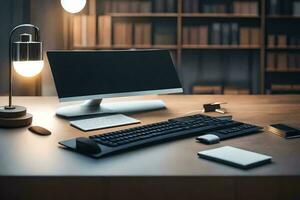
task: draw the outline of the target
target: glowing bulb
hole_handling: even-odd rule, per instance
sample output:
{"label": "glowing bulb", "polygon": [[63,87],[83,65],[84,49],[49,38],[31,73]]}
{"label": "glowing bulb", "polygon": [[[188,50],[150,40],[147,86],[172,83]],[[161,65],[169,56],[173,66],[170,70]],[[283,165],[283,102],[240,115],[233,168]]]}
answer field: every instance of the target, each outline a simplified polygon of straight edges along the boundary
{"label": "glowing bulb", "polygon": [[81,11],[85,6],[86,4],[86,0],[61,0],[61,4],[64,9],[68,12],[73,13],[77,13]]}
{"label": "glowing bulb", "polygon": [[22,76],[28,77],[32,77],[35,76],[41,72],[43,68],[44,64],[43,60],[40,60],[36,61],[14,61],[13,64],[15,71]]}

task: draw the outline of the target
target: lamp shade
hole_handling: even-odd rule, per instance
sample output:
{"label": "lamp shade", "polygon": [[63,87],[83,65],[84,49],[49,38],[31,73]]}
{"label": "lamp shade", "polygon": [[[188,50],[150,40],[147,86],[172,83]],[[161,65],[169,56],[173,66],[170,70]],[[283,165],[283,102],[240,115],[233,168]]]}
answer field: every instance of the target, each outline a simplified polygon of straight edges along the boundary
{"label": "lamp shade", "polygon": [[77,13],[81,11],[85,6],[86,4],[86,0],[61,0],[61,4],[62,6],[67,12],[72,13]]}
{"label": "lamp shade", "polygon": [[42,43],[38,41],[32,41],[32,37],[31,34],[21,34],[20,37],[20,41],[14,42],[12,46],[12,60],[15,71],[19,74],[26,77],[32,77],[38,74],[42,71],[44,63],[43,62],[42,47]]}

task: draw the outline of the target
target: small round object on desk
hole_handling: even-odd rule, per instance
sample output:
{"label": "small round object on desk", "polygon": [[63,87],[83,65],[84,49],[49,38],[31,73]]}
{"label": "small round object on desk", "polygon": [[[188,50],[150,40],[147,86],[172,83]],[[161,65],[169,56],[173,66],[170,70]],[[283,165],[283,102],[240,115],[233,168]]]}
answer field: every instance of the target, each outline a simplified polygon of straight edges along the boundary
{"label": "small round object on desk", "polygon": [[44,136],[51,135],[51,132],[48,130],[42,127],[38,126],[32,126],[27,129],[33,133]]}

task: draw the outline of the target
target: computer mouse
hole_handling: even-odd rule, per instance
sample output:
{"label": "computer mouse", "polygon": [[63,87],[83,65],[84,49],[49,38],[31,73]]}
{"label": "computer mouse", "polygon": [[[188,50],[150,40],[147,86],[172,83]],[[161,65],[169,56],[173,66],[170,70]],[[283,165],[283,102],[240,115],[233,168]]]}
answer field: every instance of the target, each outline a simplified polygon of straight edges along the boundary
{"label": "computer mouse", "polygon": [[48,130],[42,127],[38,126],[32,126],[27,129],[33,133],[44,136],[51,135],[51,132]]}
{"label": "computer mouse", "polygon": [[195,139],[198,141],[204,144],[215,144],[220,142],[220,138],[216,135],[211,134],[207,134],[205,135],[199,136]]}
{"label": "computer mouse", "polygon": [[76,139],[76,150],[79,152],[86,154],[97,154],[101,152],[101,149],[97,143],[92,140],[88,138],[82,137],[80,137]]}

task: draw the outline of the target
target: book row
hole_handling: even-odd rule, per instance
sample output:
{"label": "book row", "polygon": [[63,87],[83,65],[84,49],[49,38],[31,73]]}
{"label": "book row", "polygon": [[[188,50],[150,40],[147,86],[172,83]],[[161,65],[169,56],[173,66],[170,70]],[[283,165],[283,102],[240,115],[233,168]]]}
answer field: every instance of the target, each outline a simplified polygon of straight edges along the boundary
{"label": "book row", "polygon": [[110,47],[111,45],[124,46],[133,46],[131,45],[139,46],[162,45],[172,45],[176,44],[176,27],[169,23],[164,22],[156,23],[152,24],[151,22],[142,22],[138,21],[133,23],[129,21],[118,21],[112,22],[111,16],[106,15],[98,16],[98,25],[97,38],[96,35],[96,18],[92,16],[87,16],[83,15],[74,17],[73,32],[73,46],[78,47],[86,47],[94,46],[97,44],[104,47]]}
{"label": "book row", "polygon": [[230,95],[237,94],[250,94],[250,90],[248,88],[244,88],[228,87],[223,87],[220,85],[194,85],[192,89],[194,94],[226,94]]}
{"label": "book row", "polygon": [[168,13],[172,13],[176,12],[177,2],[174,0],[164,0],[150,1],[152,0],[142,1],[129,0],[113,1],[106,0],[101,3],[100,4],[100,10],[104,13],[149,13],[153,12],[158,13],[164,13],[164,12]]}
{"label": "book row", "polygon": [[269,3],[269,14],[272,15],[289,15],[300,16],[300,3],[299,1],[295,1],[277,0],[270,0]]}
{"label": "book row", "polygon": [[286,71],[300,70],[300,54],[292,53],[268,53],[267,56],[267,71]]}
{"label": "book row", "polygon": [[233,45],[254,46],[258,46],[260,43],[260,32],[259,28],[253,27],[239,27],[238,23],[214,23],[210,26],[187,26],[183,27],[183,44],[186,45]]}
{"label": "book row", "polygon": [[183,11],[186,13],[200,13],[198,12],[205,13],[228,13],[241,14],[258,15],[259,10],[258,3],[257,1],[237,1],[221,3],[209,2],[200,3],[202,2],[198,0],[184,0]]}
{"label": "book row", "polygon": [[[176,26],[173,25],[167,22],[161,21],[159,23],[155,23],[139,21],[134,22],[126,21],[118,21],[112,22],[111,16],[106,15],[98,16],[98,24],[96,29],[96,17],[87,15],[74,16],[73,31],[73,46],[77,47],[94,46],[97,44],[101,46],[122,45],[130,46],[131,45],[137,45],[148,46],[153,44],[156,45],[176,45]],[[260,43],[260,30],[256,27],[240,27],[238,23],[213,23],[209,26],[205,25],[201,26],[183,26],[183,36],[182,40],[184,45],[231,45],[254,46],[258,46]]]}
{"label": "book row", "polygon": [[287,91],[285,92],[292,91],[300,91],[300,85],[296,84],[271,84],[271,90],[274,91]]}
{"label": "book row", "polygon": [[272,34],[269,34],[268,37],[268,47],[279,47],[296,46],[300,46],[300,40],[299,36],[292,35],[280,34],[276,35]]}
{"label": "book row", "polygon": [[272,94],[281,93],[287,93],[296,92],[300,92],[300,85],[298,84],[276,84],[278,83],[274,84],[275,83],[271,84],[271,92]]}

